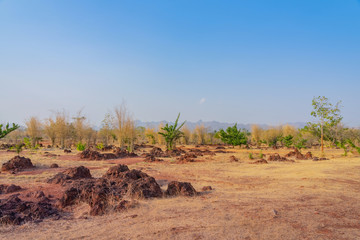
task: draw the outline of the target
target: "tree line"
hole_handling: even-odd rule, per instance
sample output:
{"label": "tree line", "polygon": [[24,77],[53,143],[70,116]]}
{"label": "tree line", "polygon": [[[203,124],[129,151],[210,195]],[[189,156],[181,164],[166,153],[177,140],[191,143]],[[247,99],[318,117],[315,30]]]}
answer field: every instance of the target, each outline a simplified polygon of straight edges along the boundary
{"label": "tree line", "polygon": [[51,147],[70,148],[74,146],[102,146],[115,145],[133,151],[135,144],[151,144],[166,145],[168,149],[173,149],[178,144],[186,145],[193,144],[226,144],[234,146],[253,147],[259,148],[266,147],[284,147],[301,149],[319,145],[323,152],[324,146],[342,148],[345,156],[352,148],[360,153],[360,129],[345,127],[342,122],[341,109],[341,102],[333,104],[325,97],[315,97],[312,101],[313,110],[310,115],[314,117],[314,121],[308,123],[304,128],[298,129],[290,125],[262,128],[257,125],[253,125],[250,131],[243,129],[238,129],[236,125],[217,131],[213,131],[203,125],[198,125],[194,129],[190,129],[186,126],[186,122],[179,124],[180,112],[174,124],[160,124],[157,128],[143,127],[137,127],[131,113],[127,108],[125,104],[121,104],[105,115],[99,130],[93,128],[81,111],[71,118],[63,111],[55,112],[52,117],[40,121],[37,117],[32,117],[26,121],[26,129],[20,131],[18,125],[0,127],[3,138],[7,134],[6,140],[12,144],[26,140],[32,148],[36,148],[42,142],[47,141]]}

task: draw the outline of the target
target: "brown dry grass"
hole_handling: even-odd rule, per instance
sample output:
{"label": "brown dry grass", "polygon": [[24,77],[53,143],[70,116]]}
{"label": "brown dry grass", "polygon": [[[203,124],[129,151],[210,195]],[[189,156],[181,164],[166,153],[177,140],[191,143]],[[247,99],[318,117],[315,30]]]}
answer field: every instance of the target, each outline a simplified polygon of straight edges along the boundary
{"label": "brown dry grass", "polygon": [[[332,160],[317,162],[304,160],[293,163],[272,162],[262,165],[249,164],[248,153],[253,152],[255,156],[260,150],[249,150],[229,149],[232,153],[220,153],[215,156],[204,156],[199,159],[204,161],[185,164],[173,164],[173,160],[167,160],[162,163],[134,163],[129,167],[140,169],[155,177],[165,187],[168,180],[189,181],[198,190],[207,185],[211,185],[214,190],[193,198],[178,197],[169,199],[142,200],[138,206],[125,212],[96,217],[90,217],[86,214],[88,210],[86,205],[78,205],[74,214],[58,221],[48,220],[38,224],[33,223],[20,226],[10,226],[0,227],[0,239],[178,239],[360,239],[360,158],[355,156],[343,157],[340,150],[327,150],[327,156]],[[79,161],[45,158],[38,154],[30,155],[26,153],[36,165],[44,168],[54,162],[63,167],[82,165],[93,168],[92,174],[99,177],[111,164],[105,161]],[[14,175],[0,173],[0,183],[14,183],[24,186],[28,183],[39,183],[55,173],[46,171],[39,174],[24,174]],[[3,162],[15,154],[0,153],[0,162]],[[262,153],[279,152],[282,156],[289,150],[263,150]],[[229,162],[229,155],[234,155],[241,161],[237,162]],[[312,150],[315,156],[320,156],[319,152]]]}

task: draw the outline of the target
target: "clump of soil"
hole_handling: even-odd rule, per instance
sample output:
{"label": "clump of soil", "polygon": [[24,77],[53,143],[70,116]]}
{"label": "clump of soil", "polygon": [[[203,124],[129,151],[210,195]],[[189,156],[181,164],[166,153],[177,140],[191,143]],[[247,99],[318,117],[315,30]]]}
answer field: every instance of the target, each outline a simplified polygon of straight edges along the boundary
{"label": "clump of soil", "polygon": [[87,149],[80,153],[80,157],[81,159],[96,160],[104,160],[121,158],[130,157],[134,157],[138,156],[134,153],[129,153],[128,151],[120,149],[121,148],[118,148],[114,149],[113,153],[103,153],[103,154],[93,150],[89,149]]}
{"label": "clump of soil", "polygon": [[183,155],[181,155],[181,156],[177,158],[178,162],[180,163],[195,162],[195,158],[197,158],[197,155],[193,153],[187,153]]}
{"label": "clump of soil", "polygon": [[167,150],[164,152],[161,148],[155,147],[153,147],[149,153],[141,155],[145,157],[146,161],[151,162],[155,160],[156,161],[158,157],[166,158],[179,156],[184,153],[186,153],[185,151],[180,148],[178,148],[171,150]]}
{"label": "clump of soil", "polygon": [[295,151],[290,151],[289,153],[284,156],[287,157],[294,157],[298,160],[304,160],[311,159],[312,157],[312,156],[311,152],[306,153],[305,155],[301,154],[299,150],[297,149],[293,150]]}
{"label": "clump of soil", "polygon": [[53,206],[48,199],[44,197],[34,202],[21,200],[18,196],[18,194],[15,194],[6,199],[0,199],[0,224],[8,224],[19,225],[29,221],[40,220],[50,217],[59,218],[59,214],[57,209],[53,207]]}
{"label": "clump of soil", "polygon": [[[0,194],[5,194],[12,193],[18,191],[20,191],[22,188],[19,186],[13,184],[9,185],[4,184],[0,184]],[[1,212],[0,215],[1,217]]]}
{"label": "clump of soil", "polygon": [[165,157],[165,155],[161,148],[155,147],[154,146],[150,152],[149,152],[148,156],[161,157]]}
{"label": "clump of soil", "polygon": [[230,162],[238,162],[238,159],[233,155],[232,155],[228,158],[230,158]]}
{"label": "clump of soil", "polygon": [[262,159],[258,160],[254,162],[253,162],[249,164],[268,164],[268,163],[265,159]]}
{"label": "clump of soil", "polygon": [[10,160],[2,165],[2,171],[19,171],[24,169],[33,168],[34,168],[34,166],[29,158],[22,157],[18,156],[15,156]]}
{"label": "clump of soil", "polygon": [[44,155],[46,157],[57,157],[58,155],[48,152],[44,152],[43,156]]}
{"label": "clump of soil", "polygon": [[137,155],[136,154],[132,152],[128,152],[127,150],[119,148],[120,147],[118,147],[114,149],[113,152],[115,154],[116,158],[120,158],[133,157],[137,157]]}
{"label": "clump of soil", "polygon": [[190,183],[186,182],[181,182],[173,181],[168,184],[168,187],[165,193],[168,196],[176,196],[180,195],[181,196],[193,196],[197,195],[197,193],[196,191]]}
{"label": "clump of soil", "polygon": [[70,180],[85,179],[93,178],[92,177],[88,168],[81,166],[79,167],[70,168],[62,172],[57,174],[52,178],[51,178],[46,182],[51,183],[60,184],[64,184]]}
{"label": "clump of soil", "polygon": [[278,153],[273,153],[275,154],[270,154],[270,157],[269,155],[268,161],[274,161],[289,162],[295,162],[294,160],[290,160],[285,157],[281,157]]}
{"label": "clump of soil", "polygon": [[189,152],[195,153],[197,156],[210,155],[216,155],[215,153],[207,149],[203,150],[197,149],[189,149]]}
{"label": "clump of soil", "polygon": [[113,145],[109,145],[108,146],[104,146],[104,147],[100,149],[103,151],[108,151],[112,150],[114,146]]}
{"label": "clump of soil", "polygon": [[50,168],[59,168],[59,165],[55,163],[54,163],[50,165]]}
{"label": "clump of soil", "polygon": [[143,161],[148,162],[161,162],[164,160],[155,157],[155,156],[150,155],[146,155],[145,160]]}
{"label": "clump of soil", "polygon": [[204,186],[202,189],[202,191],[210,191],[214,189],[210,186]]}
{"label": "clump of soil", "polygon": [[219,150],[222,149],[226,149],[224,148],[226,147],[220,146],[216,147],[215,149]]}
{"label": "clump of soil", "polygon": [[308,152],[305,154],[305,158],[308,159],[312,159],[313,157],[311,152]]}
{"label": "clump of soil", "polygon": [[64,149],[64,153],[71,153],[72,151],[68,149]]}
{"label": "clump of soil", "polygon": [[[80,178],[76,180],[63,182],[63,184],[67,187],[63,195],[58,202],[58,206],[62,208],[73,205],[79,202],[86,202],[90,207],[90,215],[101,215],[110,210],[122,210],[132,206],[132,202],[125,200],[125,198],[137,199],[146,198],[159,198],[164,196],[163,192],[154,178],[139,170],[131,170],[125,165],[119,164],[108,169],[108,171],[100,178],[89,178],[89,176]],[[191,196],[195,195],[196,192],[190,183],[183,183],[173,182],[168,185],[167,195],[172,196],[178,195]],[[73,168],[67,172],[76,172]],[[56,181],[53,183],[62,183],[61,181]],[[53,182],[53,180],[48,181]]]}
{"label": "clump of soil", "polygon": [[105,173],[103,177],[96,179],[81,179],[74,181],[70,184],[60,200],[59,201],[59,206],[63,208],[74,204],[78,202],[86,202],[91,206],[90,215],[102,215],[109,209],[118,208],[112,204],[121,201],[124,197],[139,198],[149,198],[162,197],[163,193],[160,187],[157,183],[154,178],[138,170],[131,170],[125,165],[119,165],[112,167]]}

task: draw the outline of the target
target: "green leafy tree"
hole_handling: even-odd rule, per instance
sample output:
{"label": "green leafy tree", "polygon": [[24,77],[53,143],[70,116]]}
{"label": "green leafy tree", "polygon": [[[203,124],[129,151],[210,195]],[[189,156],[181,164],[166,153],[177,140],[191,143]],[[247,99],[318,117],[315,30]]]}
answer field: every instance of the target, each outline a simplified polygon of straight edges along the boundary
{"label": "green leafy tree", "polygon": [[3,138],[11,132],[19,128],[19,125],[18,125],[14,123],[13,123],[12,127],[9,127],[9,123],[8,122],[5,126],[5,128],[3,128],[3,124],[0,124],[0,139]]}
{"label": "green leafy tree", "polygon": [[186,121],[184,121],[179,127],[178,125],[178,121],[180,116],[180,112],[174,124],[175,125],[169,125],[168,123],[163,127],[160,129],[164,131],[160,131],[157,133],[161,135],[165,138],[166,146],[167,144],[167,149],[170,150],[174,149],[176,145],[176,140],[180,139],[183,135],[183,132],[179,130],[182,128]]}
{"label": "green leafy tree", "polygon": [[286,136],[282,138],[282,142],[284,145],[285,146],[288,148],[290,148],[293,144],[293,138],[295,138],[291,135],[287,135],[289,136]]}
{"label": "green leafy tree", "polygon": [[318,119],[318,123],[308,123],[309,127],[309,128],[313,128],[314,132],[320,133],[321,143],[321,150],[323,154],[324,152],[324,129],[326,129],[327,130],[337,126],[341,121],[342,120],[342,116],[340,114],[340,107],[341,101],[336,103],[336,105],[331,104],[328,99],[324,96],[320,96],[318,97],[314,97],[312,101],[312,105],[314,109],[311,113],[312,116]]}
{"label": "green leafy tree", "polygon": [[302,138],[301,138],[297,139],[297,140],[294,145],[300,152],[302,150],[300,149],[306,148],[306,146],[307,140]]}
{"label": "green leafy tree", "polygon": [[218,133],[219,133],[220,138],[224,143],[229,144],[233,146],[237,146],[246,145],[248,141],[247,137],[249,134],[246,130],[242,130],[237,128],[237,124],[236,124],[232,127],[228,127],[225,132],[223,129],[220,129]]}

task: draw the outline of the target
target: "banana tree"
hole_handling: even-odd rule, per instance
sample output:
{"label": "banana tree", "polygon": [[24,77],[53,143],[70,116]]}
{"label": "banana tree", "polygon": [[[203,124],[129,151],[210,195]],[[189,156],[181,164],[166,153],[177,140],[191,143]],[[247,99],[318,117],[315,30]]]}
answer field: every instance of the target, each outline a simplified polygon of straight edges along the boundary
{"label": "banana tree", "polygon": [[163,127],[160,129],[164,131],[159,131],[158,133],[164,137],[166,142],[167,148],[168,150],[172,150],[175,148],[176,144],[176,140],[183,136],[183,132],[180,131],[181,127],[182,128],[186,121],[184,121],[178,128],[178,121],[180,116],[180,112],[174,124],[175,125],[169,125],[168,123]]}

